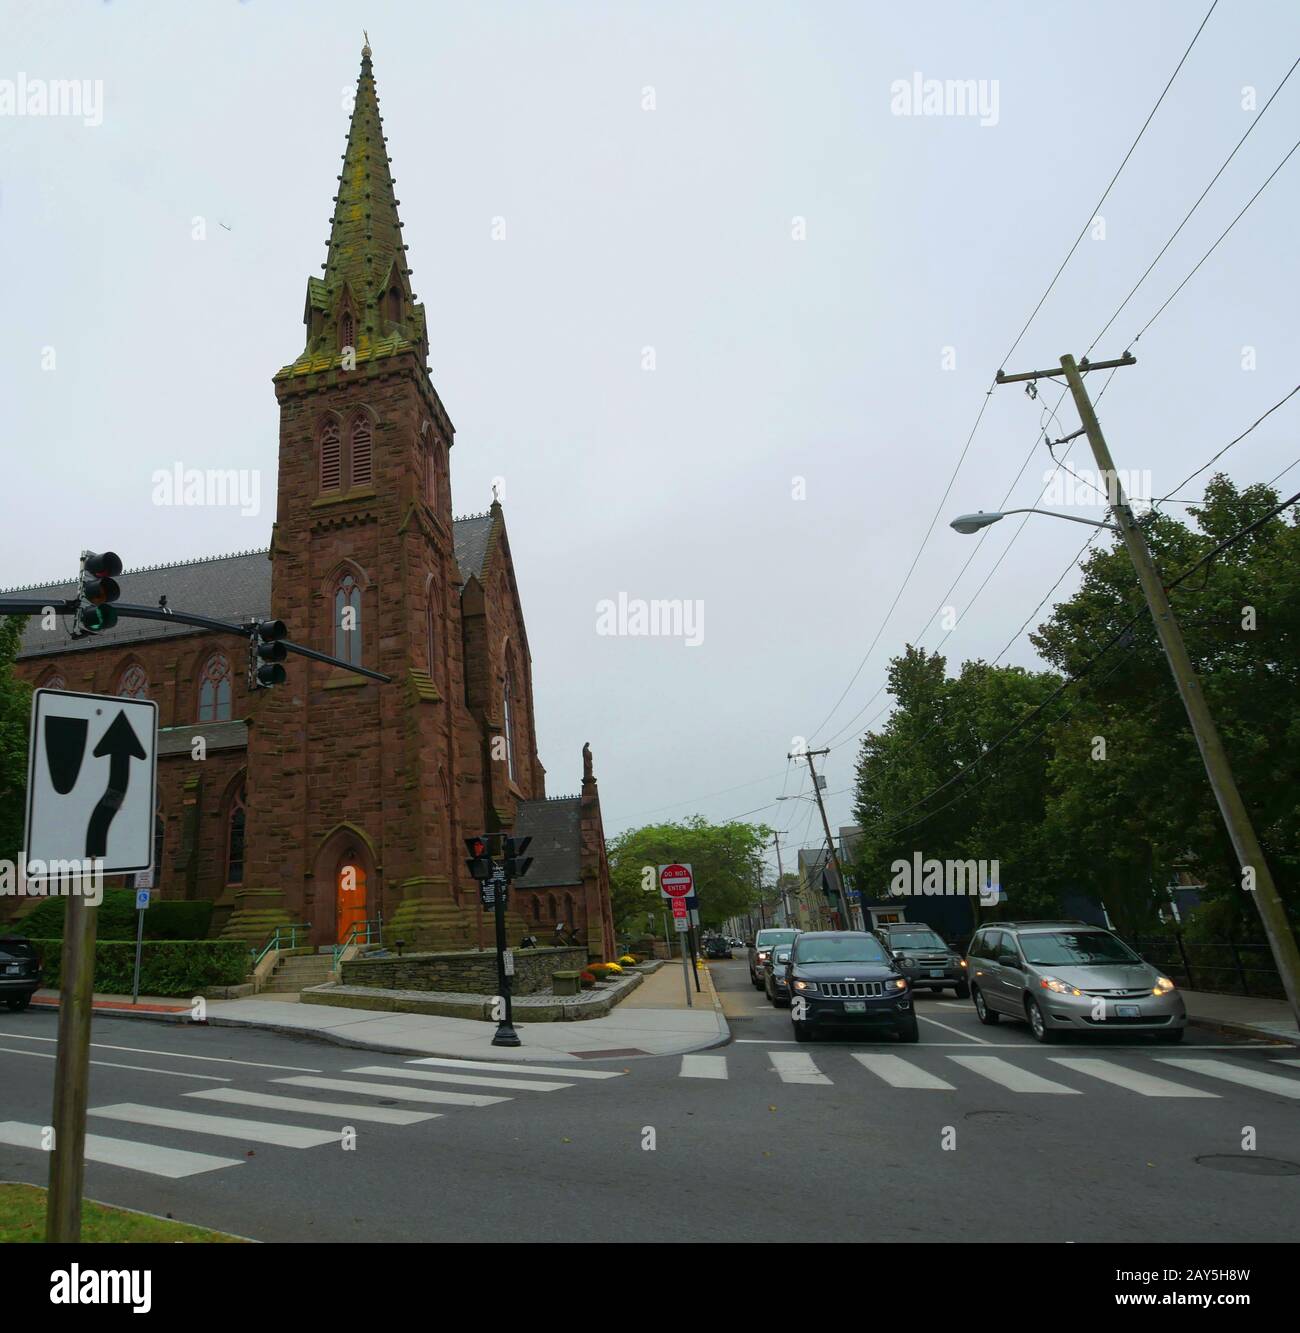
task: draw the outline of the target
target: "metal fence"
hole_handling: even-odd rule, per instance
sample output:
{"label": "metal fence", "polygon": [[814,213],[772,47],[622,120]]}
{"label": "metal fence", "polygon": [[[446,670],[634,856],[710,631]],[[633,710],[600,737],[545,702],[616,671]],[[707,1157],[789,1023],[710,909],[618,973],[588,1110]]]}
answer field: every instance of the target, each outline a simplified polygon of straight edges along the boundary
{"label": "metal fence", "polygon": [[1178,935],[1164,938],[1133,939],[1134,948],[1151,964],[1167,972],[1181,985],[1193,990],[1258,997],[1285,998],[1285,992],[1267,945],[1230,942],[1226,943],[1192,943]]}

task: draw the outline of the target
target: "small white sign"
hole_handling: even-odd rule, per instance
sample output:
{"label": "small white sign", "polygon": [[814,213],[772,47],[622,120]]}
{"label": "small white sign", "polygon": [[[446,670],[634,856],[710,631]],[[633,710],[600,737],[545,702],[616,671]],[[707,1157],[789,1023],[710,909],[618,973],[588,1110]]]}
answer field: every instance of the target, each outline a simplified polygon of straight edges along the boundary
{"label": "small white sign", "polygon": [[29,753],[25,844],[29,876],[34,864],[98,861],[102,873],[144,872],[152,868],[156,806],[157,703],[148,700],[39,689],[33,695]]}
{"label": "small white sign", "polygon": [[514,952],[510,949],[506,949],[503,954],[504,962],[504,971],[506,976],[511,976],[515,975]]}
{"label": "small white sign", "polygon": [[677,916],[673,918],[676,931],[680,933],[686,932],[689,928],[689,919],[685,916]]}

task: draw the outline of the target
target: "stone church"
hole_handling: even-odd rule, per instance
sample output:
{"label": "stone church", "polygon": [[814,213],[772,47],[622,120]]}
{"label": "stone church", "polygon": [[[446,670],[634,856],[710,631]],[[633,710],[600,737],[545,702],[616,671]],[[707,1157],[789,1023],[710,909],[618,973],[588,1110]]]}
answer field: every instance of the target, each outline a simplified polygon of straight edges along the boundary
{"label": "stone church", "polygon": [[[362,922],[384,921],[384,940],[442,949],[491,947],[495,931],[465,870],[463,838],[488,830],[531,834],[534,866],[511,896],[508,924],[511,945],[530,934],[549,944],[560,928],[584,941],[591,957],[612,958],[614,941],[604,837],[590,750],[584,745],[580,795],[548,798],[537,748],[530,652],[504,515],[495,499],[487,512],[453,519],[448,463],[455,430],[429,374],[426,312],[412,292],[368,45],[362,61],[323,274],[306,281],[303,352],[273,377],[280,411],[278,505],[268,549],[124,572],[122,602],[171,606],[226,620],[279,617],[296,643],[392,676],[389,685],[293,655],[283,686],[249,690],[245,642],[182,625],[122,618],[114,629],[77,640],[30,617],[16,670],[35,686],[151,698],[159,703],[159,792],[154,875],[159,896],[214,901],[212,933],[261,941],[277,924],[305,923],[315,944],[338,943]],[[25,596],[75,597],[75,584],[21,590]]]}

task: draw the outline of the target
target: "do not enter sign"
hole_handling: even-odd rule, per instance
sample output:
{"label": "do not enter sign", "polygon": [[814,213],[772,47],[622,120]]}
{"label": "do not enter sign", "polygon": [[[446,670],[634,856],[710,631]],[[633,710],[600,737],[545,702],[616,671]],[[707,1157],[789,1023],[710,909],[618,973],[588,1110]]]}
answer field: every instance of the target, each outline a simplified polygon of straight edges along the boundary
{"label": "do not enter sign", "polygon": [[659,878],[662,896],[669,899],[684,899],[692,894],[694,886],[692,871],[689,865],[674,863],[659,867]]}

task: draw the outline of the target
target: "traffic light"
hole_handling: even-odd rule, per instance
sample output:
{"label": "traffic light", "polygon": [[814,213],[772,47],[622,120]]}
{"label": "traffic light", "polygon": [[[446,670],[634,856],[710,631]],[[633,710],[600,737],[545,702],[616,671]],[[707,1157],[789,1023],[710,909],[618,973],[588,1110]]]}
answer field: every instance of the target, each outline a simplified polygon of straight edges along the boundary
{"label": "traffic light", "polygon": [[482,834],[464,839],[466,848],[470,855],[465,864],[472,878],[482,883],[490,879],[493,871],[493,864],[487,839]]}
{"label": "traffic light", "polygon": [[281,640],[287,638],[287,629],[282,620],[259,621],[254,635],[250,639],[250,652],[249,689],[269,688],[284,683],[287,678],[285,668],[280,664],[287,658],[287,649]]}
{"label": "traffic light", "polygon": [[122,571],[122,562],[114,552],[82,551],[77,623],[80,633],[96,633],[113,627],[118,621],[117,613],[110,604],[120,598],[120,589],[115,579]]}
{"label": "traffic light", "polygon": [[504,842],[504,859],[506,879],[511,881],[526,876],[534,858],[523,856],[532,839],[531,835],[521,838],[505,837]]}

